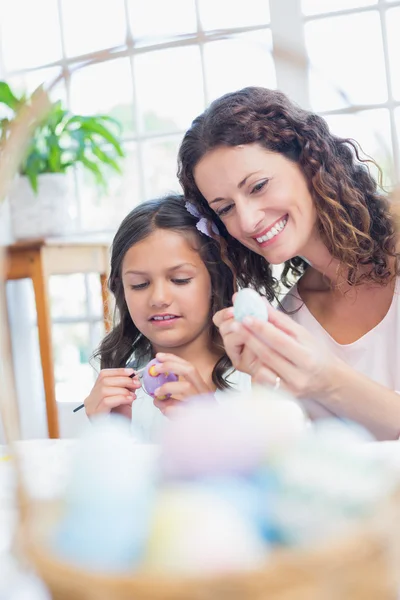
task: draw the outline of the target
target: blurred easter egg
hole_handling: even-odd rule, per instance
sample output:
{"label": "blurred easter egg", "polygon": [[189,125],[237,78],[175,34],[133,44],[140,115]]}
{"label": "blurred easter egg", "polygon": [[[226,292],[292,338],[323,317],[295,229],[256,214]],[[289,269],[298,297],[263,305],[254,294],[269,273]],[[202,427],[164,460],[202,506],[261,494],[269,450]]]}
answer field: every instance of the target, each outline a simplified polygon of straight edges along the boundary
{"label": "blurred easter egg", "polygon": [[[143,386],[145,390],[150,396],[154,397],[155,390],[164,384],[168,382],[174,382],[178,381],[178,376],[173,373],[163,373],[157,374],[154,367],[161,364],[157,359],[152,359],[148,364],[142,375]],[[159,401],[164,398],[158,397]]]}
{"label": "blurred easter egg", "polygon": [[76,458],[73,464],[65,501],[64,513],[53,538],[53,546],[57,553],[64,558],[85,567],[110,571],[128,569],[139,562],[148,532],[150,515],[154,497],[157,474],[157,449],[149,445],[135,444],[131,438],[129,421],[115,414],[107,417],[94,420],[90,429],[81,440],[77,449]]}
{"label": "blurred easter egg", "polygon": [[224,499],[199,486],[181,485],[164,489],[159,496],[153,519],[151,532],[144,566],[158,572],[178,573],[188,575],[257,569],[263,565],[267,554],[267,550],[253,525]]}
{"label": "blurred easter egg", "polygon": [[261,388],[238,396],[234,394],[221,404],[197,403],[193,400],[192,406],[187,406],[187,410],[174,418],[164,430],[161,439],[161,467],[164,476],[168,478],[180,478],[222,474],[226,475],[251,473],[272,453],[279,447],[294,443],[307,429],[307,421],[300,406],[289,398],[268,388]]}
{"label": "blurred easter egg", "polygon": [[241,322],[246,317],[254,317],[264,321],[268,321],[268,311],[266,302],[255,290],[248,288],[244,288],[239,291],[235,297],[234,304],[234,316],[235,320]]}

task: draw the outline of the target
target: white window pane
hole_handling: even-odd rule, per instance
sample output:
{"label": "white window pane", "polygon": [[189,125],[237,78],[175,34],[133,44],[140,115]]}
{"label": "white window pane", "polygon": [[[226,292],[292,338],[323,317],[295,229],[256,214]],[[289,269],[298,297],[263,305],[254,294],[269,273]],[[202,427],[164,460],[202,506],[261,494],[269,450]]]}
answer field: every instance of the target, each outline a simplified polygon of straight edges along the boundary
{"label": "white window pane", "polygon": [[75,56],[106,48],[122,45],[126,40],[126,20],[123,0],[62,0],[62,11],[64,30],[66,52],[68,56]]}
{"label": "white window pane", "polygon": [[195,0],[146,0],[146,3],[139,0],[129,0],[128,5],[131,31],[135,41],[145,38],[168,37],[179,34],[195,32],[197,27],[196,21]]}
{"label": "white window pane", "polygon": [[83,274],[72,274],[70,275],[55,275],[50,278],[49,287],[49,291],[51,302],[51,312],[52,318],[73,317],[84,317],[86,314],[86,294]]}
{"label": "white window pane", "polygon": [[387,89],[379,13],[374,11],[369,13],[350,15],[318,20],[306,24],[305,29],[306,44],[311,64],[310,79],[310,96],[313,109],[317,111],[329,110],[343,107],[353,104],[381,103],[387,100]]}
{"label": "white window pane", "polygon": [[104,230],[113,231],[119,226],[121,221],[132,208],[138,204],[141,199],[139,189],[139,178],[137,162],[137,152],[135,144],[126,144],[125,148],[127,155],[120,165],[124,174],[120,175],[109,169],[105,169],[109,191],[104,191],[96,187],[94,180],[90,172],[80,169],[78,175],[78,184],[81,210],[82,228],[86,231]]}
{"label": "white window pane", "polygon": [[269,29],[258,32],[239,35],[223,41],[211,42],[204,45],[204,52],[207,90],[210,101],[228,92],[237,90],[247,86],[262,86],[272,88],[276,88],[276,78],[275,69],[271,53],[272,44],[271,33]]}
{"label": "white window pane", "polygon": [[62,55],[58,9],[56,0],[14,0],[12,1],[2,1],[0,11],[2,57],[5,67],[9,71],[25,68],[29,68],[47,64],[60,59]]}
{"label": "white window pane", "polygon": [[[398,146],[400,149],[400,108],[397,108],[395,111],[395,117],[397,129],[397,140]],[[400,171],[400,165],[399,163],[398,168]]]}
{"label": "white window pane", "polygon": [[72,402],[83,401],[93,385],[93,380],[95,372],[93,368],[89,363],[90,358],[94,350],[90,342],[89,323],[80,323],[78,324],[54,324],[52,328],[54,355],[55,363],[56,397],[58,402]]}
{"label": "white window pane", "polygon": [[129,58],[122,58],[91,66],[72,73],[70,89],[71,107],[74,112],[80,114],[88,114],[103,113],[114,117],[121,122],[124,132],[134,131],[133,118],[133,88]]}
{"label": "white window pane", "polygon": [[222,0],[199,0],[200,19],[203,30],[223,29],[256,25],[268,24],[270,20],[269,0],[248,0],[244,1]]}
{"label": "white window pane", "polygon": [[400,45],[400,39],[399,35],[400,27],[400,7],[398,7],[387,11],[386,18],[387,33],[388,37],[389,51],[389,59],[391,70],[391,78],[393,95],[396,99],[400,99],[400,71],[399,67]]}
{"label": "white window pane", "polygon": [[138,104],[142,128],[146,132],[170,132],[185,129],[189,126],[194,117],[204,109],[204,98],[200,54],[198,46],[181,48],[176,48],[160,51],[151,52],[139,55],[135,59],[135,75]]}
{"label": "white window pane", "polygon": [[378,4],[378,0],[302,0],[302,10],[305,15],[323,14],[324,13],[356,8],[369,6]]}
{"label": "white window pane", "polygon": [[87,273],[87,279],[89,291],[89,310],[91,315],[101,318],[103,318],[103,310],[102,293],[100,279],[99,275],[96,273]]}
{"label": "white window pane", "polygon": [[166,194],[170,192],[182,192],[176,176],[177,166],[177,153],[181,140],[181,136],[175,137],[158,140],[149,140],[143,143],[143,156],[145,180],[146,199],[152,199]]}
{"label": "white window pane", "polygon": [[[32,93],[39,85],[43,84],[48,85],[60,75],[60,68],[45,68],[27,72],[9,77],[8,76],[7,81],[13,91],[17,93],[17,95],[24,93]],[[66,105],[67,101],[66,89],[64,80],[62,80],[50,91],[50,96],[53,101],[60,100]]]}
{"label": "white window pane", "polygon": [[[394,181],[393,154],[392,138],[390,124],[389,111],[385,109],[368,110],[353,114],[343,115],[332,115],[324,117],[327,121],[332,132],[339,137],[347,138],[351,138],[357,141],[361,146],[363,153],[375,160],[382,170],[384,176],[383,183],[388,186]],[[378,179],[378,172],[376,168],[370,166],[372,174]]]}

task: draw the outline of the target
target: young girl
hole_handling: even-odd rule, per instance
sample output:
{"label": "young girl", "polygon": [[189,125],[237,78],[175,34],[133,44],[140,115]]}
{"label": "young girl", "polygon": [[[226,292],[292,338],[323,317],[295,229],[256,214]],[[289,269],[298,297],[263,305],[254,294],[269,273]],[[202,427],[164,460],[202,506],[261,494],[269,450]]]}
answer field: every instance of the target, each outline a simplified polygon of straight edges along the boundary
{"label": "young girl", "polygon": [[[171,196],[141,204],[126,217],[119,228],[113,241],[109,287],[115,298],[116,306],[116,323],[113,329],[104,339],[95,355],[100,358],[101,371],[91,392],[84,402],[87,416],[113,411],[131,418],[134,426],[141,431],[145,441],[155,441],[166,415],[184,400],[194,395],[215,392],[217,400],[220,391],[234,387],[243,389],[250,386],[250,377],[233,371],[231,362],[225,352],[219,332],[212,320],[212,315],[230,305],[234,286],[232,273],[221,259],[219,245],[210,235],[206,222],[194,215],[193,207],[180,196]],[[159,388],[154,403],[141,387],[137,377],[131,378],[135,371],[156,356],[162,364],[161,371],[173,372],[179,376],[179,381],[167,383]],[[166,395],[170,395],[169,400],[157,400]]]}

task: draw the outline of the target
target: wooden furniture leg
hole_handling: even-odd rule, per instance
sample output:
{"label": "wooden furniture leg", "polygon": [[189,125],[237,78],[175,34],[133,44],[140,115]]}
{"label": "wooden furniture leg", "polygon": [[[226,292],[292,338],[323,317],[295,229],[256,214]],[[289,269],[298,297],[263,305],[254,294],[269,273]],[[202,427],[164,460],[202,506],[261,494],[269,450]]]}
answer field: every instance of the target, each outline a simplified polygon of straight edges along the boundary
{"label": "wooden furniture leg", "polygon": [[110,300],[107,283],[108,282],[108,278],[107,274],[102,273],[100,275],[101,291],[102,295],[103,311],[104,324],[105,328],[105,332],[107,333],[111,330],[112,324],[112,317],[110,304]]}
{"label": "wooden furniture leg", "polygon": [[59,434],[58,411],[56,402],[53,351],[51,329],[50,308],[48,292],[48,285],[45,271],[41,259],[40,261],[40,250],[34,258],[32,268],[32,280],[34,289],[37,317],[39,341],[45,396],[48,430],[49,438],[58,438]]}

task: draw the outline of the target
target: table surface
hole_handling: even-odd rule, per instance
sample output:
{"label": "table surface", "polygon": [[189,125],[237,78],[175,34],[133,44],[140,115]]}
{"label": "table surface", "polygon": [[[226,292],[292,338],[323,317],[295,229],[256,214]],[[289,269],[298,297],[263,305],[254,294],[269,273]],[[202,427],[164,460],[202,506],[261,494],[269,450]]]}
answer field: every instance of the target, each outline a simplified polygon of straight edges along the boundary
{"label": "table surface", "polygon": [[[0,446],[0,599],[5,598],[9,600],[50,600],[48,593],[41,582],[32,574],[22,570],[10,553],[13,530],[17,516],[14,492],[15,481],[12,462],[5,446]],[[62,440],[37,439],[18,442],[18,451],[22,457],[23,473],[26,487],[33,496],[41,498],[57,497],[63,493],[76,447],[76,440]],[[369,443],[360,445],[360,451],[382,458],[383,461],[388,462],[400,473],[400,442],[391,442]]]}

